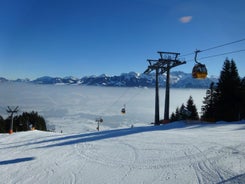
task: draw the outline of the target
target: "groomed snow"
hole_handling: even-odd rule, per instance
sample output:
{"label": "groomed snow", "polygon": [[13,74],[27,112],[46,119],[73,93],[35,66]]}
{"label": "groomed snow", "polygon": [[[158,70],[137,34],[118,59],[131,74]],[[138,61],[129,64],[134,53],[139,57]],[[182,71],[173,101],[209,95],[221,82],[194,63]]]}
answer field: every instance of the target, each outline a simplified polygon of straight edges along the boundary
{"label": "groomed snow", "polygon": [[[216,124],[197,124],[187,125],[183,122],[176,122],[172,124],[157,126],[150,125],[154,118],[154,89],[136,88],[110,88],[79,86],[26,85],[19,83],[3,83],[0,87],[0,114],[7,118],[6,106],[14,107],[19,105],[20,113],[33,110],[44,116],[50,129],[54,128],[54,132],[43,132],[39,131],[19,132],[12,134],[0,134],[0,184],[31,184],[36,183],[44,184],[48,183],[53,184],[118,184],[139,183],[154,184],[164,183],[179,184],[214,183],[218,184],[237,183],[245,183],[245,121],[228,124],[222,121]],[[170,102],[170,112],[175,111],[176,107],[186,102],[191,94],[199,112],[206,89],[171,89]],[[164,96],[164,89],[160,89],[160,110],[162,119]],[[95,119],[100,117],[104,119],[100,127],[101,132],[97,132]],[[120,111],[124,104],[126,105],[126,114],[122,115]],[[132,124],[135,128],[129,128]]]}
{"label": "groomed snow", "polygon": [[157,126],[142,126],[130,128],[107,130],[98,132],[80,133],[75,134],[34,131],[13,133],[12,135],[6,134],[0,134],[0,183],[15,184],[31,184],[35,183],[46,184],[62,183],[93,184],[102,184],[147,183],[151,184],[168,183],[188,184],[193,183],[216,183],[220,184],[235,183],[245,183],[245,121],[240,122],[234,122],[230,124],[222,122],[215,124],[199,124],[187,125],[183,122],[176,122],[172,124]]}

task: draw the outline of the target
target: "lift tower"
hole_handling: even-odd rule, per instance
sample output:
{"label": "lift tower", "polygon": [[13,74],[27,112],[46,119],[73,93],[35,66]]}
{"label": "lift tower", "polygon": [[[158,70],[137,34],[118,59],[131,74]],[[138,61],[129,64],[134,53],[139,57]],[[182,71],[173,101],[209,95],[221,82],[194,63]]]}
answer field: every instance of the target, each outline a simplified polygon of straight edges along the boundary
{"label": "lift tower", "polygon": [[162,69],[161,73],[163,73],[167,72],[166,79],[165,97],[165,101],[164,118],[164,123],[168,123],[169,121],[169,115],[170,91],[170,69],[171,69],[177,66],[184,64],[186,64],[186,61],[182,61],[178,60],[178,55],[179,57],[180,53],[170,52],[165,52],[159,51],[160,57],[159,62],[160,62],[162,66],[161,70]]}
{"label": "lift tower", "polygon": [[156,60],[149,60],[148,58],[149,65],[145,72],[143,73],[148,74],[155,70],[156,74],[155,93],[155,120],[154,124],[157,125],[161,124],[160,123],[159,116],[159,84],[158,80],[159,74],[167,73],[166,76],[166,86],[165,99],[164,118],[164,122],[162,123],[166,123],[169,122],[169,106],[170,100],[169,102],[170,94],[170,69],[174,68],[175,67],[186,63],[187,62],[178,60],[178,55],[179,57],[180,53],[170,52],[164,52],[160,51],[158,52],[160,55],[160,59]]}
{"label": "lift tower", "polygon": [[8,105],[8,109],[6,110],[8,114],[9,112],[10,114],[11,121],[9,133],[10,134],[14,133],[13,132],[13,114],[18,112],[18,107],[19,109],[18,105],[13,111]]}
{"label": "lift tower", "polygon": [[154,60],[148,59],[149,65],[147,69],[146,69],[144,73],[147,74],[148,74],[154,70],[155,70],[155,79],[156,77],[155,82],[155,118],[154,123],[155,125],[159,125],[160,124],[159,113],[159,81],[158,83],[159,75],[161,73],[159,73],[161,66],[159,62],[159,60]]}

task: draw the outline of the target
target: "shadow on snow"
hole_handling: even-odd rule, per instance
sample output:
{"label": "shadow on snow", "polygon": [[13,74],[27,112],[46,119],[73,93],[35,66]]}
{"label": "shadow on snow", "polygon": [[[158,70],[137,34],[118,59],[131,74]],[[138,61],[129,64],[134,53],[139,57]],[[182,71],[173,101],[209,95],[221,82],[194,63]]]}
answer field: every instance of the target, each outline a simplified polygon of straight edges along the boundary
{"label": "shadow on snow", "polygon": [[236,183],[244,183],[245,179],[245,174],[241,174],[236,176],[235,176],[228,179],[220,182],[216,184],[221,184]]}
{"label": "shadow on snow", "polygon": [[[89,142],[107,139],[125,136],[135,134],[146,132],[158,131],[165,130],[180,128],[185,128],[185,124],[183,123],[174,123],[172,124],[156,126],[139,127],[120,129],[114,130],[110,130],[98,132],[89,133],[81,134],[74,135],[64,136],[57,138],[41,141],[33,143],[33,144],[50,143],[52,144],[44,146],[37,147],[40,148],[46,148],[50,147],[63,146],[81,143],[85,142]],[[53,143],[56,142],[58,143]]]}
{"label": "shadow on snow", "polygon": [[24,162],[31,161],[35,159],[35,157],[26,157],[24,158],[20,158],[8,160],[0,161],[0,165],[4,165],[13,164]]}

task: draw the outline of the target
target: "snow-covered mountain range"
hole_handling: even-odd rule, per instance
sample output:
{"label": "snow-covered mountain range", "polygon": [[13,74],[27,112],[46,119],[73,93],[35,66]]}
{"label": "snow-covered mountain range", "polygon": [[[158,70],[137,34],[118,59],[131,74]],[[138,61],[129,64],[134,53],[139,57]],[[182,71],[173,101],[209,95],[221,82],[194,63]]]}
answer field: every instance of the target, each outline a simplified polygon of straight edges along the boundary
{"label": "snow-covered mountain range", "polygon": [[[38,78],[34,80],[24,79],[18,79],[13,82],[25,82],[39,84],[51,84],[60,85],[64,84],[77,85],[91,85],[95,86],[130,87],[155,87],[155,74],[153,73],[147,75],[134,72],[130,72],[128,73],[123,73],[117,76],[109,76],[104,74],[97,76],[94,75],[90,76],[82,77],[81,79],[73,77],[52,77],[46,76]],[[215,77],[208,77],[204,80],[193,79],[191,73],[186,73],[179,71],[175,71],[170,73],[170,81],[171,87],[180,88],[208,88],[211,82],[217,82],[219,78]],[[159,87],[165,87],[166,75],[160,75],[159,78]],[[10,80],[8,80],[0,76],[0,82],[6,82]]]}

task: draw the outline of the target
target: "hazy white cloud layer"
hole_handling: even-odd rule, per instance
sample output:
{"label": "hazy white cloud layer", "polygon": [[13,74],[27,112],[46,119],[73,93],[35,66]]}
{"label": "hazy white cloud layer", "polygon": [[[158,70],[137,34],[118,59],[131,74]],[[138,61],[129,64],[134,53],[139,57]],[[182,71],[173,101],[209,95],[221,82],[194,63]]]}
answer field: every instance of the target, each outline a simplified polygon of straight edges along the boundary
{"label": "hazy white cloud layer", "polygon": [[[80,132],[84,130],[89,131],[95,130],[97,125],[94,119],[101,117],[105,119],[100,128],[107,129],[122,127],[129,127],[133,124],[136,125],[149,124],[154,121],[155,92],[154,88],[131,88],[79,86],[66,86],[44,85],[32,85],[20,83],[5,83],[0,86],[0,115],[6,118],[8,114],[6,112],[7,105],[13,108],[18,105],[20,110],[18,114],[35,110],[45,118],[49,127],[54,127],[57,132],[65,129],[71,133]],[[205,97],[206,90],[202,89],[171,89],[170,98],[170,114],[179,106],[187,101],[191,94],[197,106],[199,112],[200,111],[204,95]],[[164,105],[165,89],[161,88],[160,91],[160,117],[163,118],[164,110]],[[126,114],[121,114],[121,109],[125,103],[126,109]]]}

